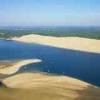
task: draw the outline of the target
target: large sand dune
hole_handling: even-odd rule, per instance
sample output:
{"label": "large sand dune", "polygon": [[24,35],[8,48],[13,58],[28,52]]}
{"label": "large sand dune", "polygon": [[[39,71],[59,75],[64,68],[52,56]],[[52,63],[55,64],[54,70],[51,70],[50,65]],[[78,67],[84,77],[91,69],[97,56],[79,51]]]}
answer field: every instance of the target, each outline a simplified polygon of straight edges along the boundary
{"label": "large sand dune", "polygon": [[[64,76],[58,76],[48,75],[41,73],[22,73],[24,74],[20,74],[4,79],[2,82],[8,87],[12,89],[3,89],[3,91],[0,90],[0,98],[2,98],[2,100],[100,100],[100,89],[91,85],[86,83],[79,80]],[[14,89],[15,88],[17,89]]]}
{"label": "large sand dune", "polygon": [[26,35],[18,38],[16,37],[11,40],[21,41],[20,42],[32,43],[36,43],[46,45],[57,47],[68,49],[79,50],[89,52],[93,52],[100,53],[100,40],[90,39],[85,38],[73,37],[57,37],[45,36],[35,35],[31,34],[33,35]]}

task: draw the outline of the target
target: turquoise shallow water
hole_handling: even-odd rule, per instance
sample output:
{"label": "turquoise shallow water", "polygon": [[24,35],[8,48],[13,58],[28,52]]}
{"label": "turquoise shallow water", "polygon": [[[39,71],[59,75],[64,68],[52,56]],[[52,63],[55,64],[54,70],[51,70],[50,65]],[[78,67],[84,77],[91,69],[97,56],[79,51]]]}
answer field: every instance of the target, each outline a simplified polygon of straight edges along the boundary
{"label": "turquoise shallow water", "polygon": [[67,49],[55,48],[53,47],[36,44],[28,44],[12,41],[4,40],[0,40],[0,60],[8,60],[29,59],[33,58],[37,59],[41,59],[43,61],[40,63],[32,64],[22,67],[19,71],[19,72],[28,71],[39,71],[51,73],[56,74],[61,74],[77,78],[93,84],[96,85],[100,86],[100,54],[93,53],[89,53],[80,51],[71,50]]}

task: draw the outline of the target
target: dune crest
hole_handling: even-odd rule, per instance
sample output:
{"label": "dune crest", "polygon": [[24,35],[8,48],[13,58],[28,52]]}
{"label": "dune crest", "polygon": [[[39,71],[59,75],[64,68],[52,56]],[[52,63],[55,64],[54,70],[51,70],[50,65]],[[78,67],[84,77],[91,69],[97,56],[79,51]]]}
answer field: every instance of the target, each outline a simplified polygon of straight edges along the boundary
{"label": "dune crest", "polygon": [[45,36],[36,35],[30,34],[32,35],[25,35],[21,37],[18,38],[16,37],[11,40],[14,40],[27,43],[36,43],[46,45],[57,47],[68,49],[79,50],[83,51],[90,52],[100,53],[100,40],[91,39],[76,37],[59,37]]}

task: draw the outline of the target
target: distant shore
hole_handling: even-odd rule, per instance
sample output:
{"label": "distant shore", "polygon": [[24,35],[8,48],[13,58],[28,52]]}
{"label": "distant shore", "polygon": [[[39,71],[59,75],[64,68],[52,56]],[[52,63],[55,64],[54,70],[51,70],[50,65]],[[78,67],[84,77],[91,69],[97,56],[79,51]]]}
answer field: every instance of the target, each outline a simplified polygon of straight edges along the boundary
{"label": "distant shore", "polygon": [[100,40],[92,39],[85,38],[73,37],[59,37],[45,36],[36,35],[30,34],[32,35],[25,35],[21,37],[17,38],[17,37],[12,38],[12,40],[13,40],[26,43],[36,43],[40,44],[45,45],[56,47],[68,49],[77,50],[89,52],[100,53]]}

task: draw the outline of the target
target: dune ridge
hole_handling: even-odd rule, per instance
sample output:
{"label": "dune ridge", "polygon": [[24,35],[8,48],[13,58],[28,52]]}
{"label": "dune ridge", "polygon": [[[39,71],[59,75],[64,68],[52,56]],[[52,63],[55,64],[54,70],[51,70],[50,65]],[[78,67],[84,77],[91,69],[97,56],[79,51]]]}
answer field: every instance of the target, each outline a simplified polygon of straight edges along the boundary
{"label": "dune ridge", "polygon": [[83,51],[90,52],[100,53],[100,40],[92,39],[85,38],[75,37],[58,37],[46,36],[36,35],[30,34],[32,35],[25,35],[21,37],[17,38],[17,37],[12,38],[12,40],[19,41],[19,42],[32,43],[37,43],[39,44],[52,46],[62,48],[68,49],[79,50]]}

